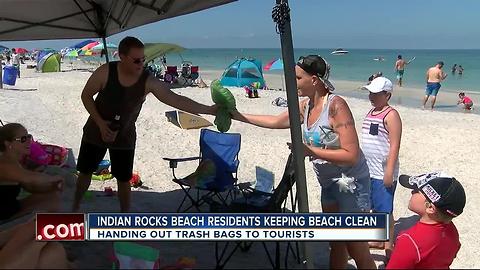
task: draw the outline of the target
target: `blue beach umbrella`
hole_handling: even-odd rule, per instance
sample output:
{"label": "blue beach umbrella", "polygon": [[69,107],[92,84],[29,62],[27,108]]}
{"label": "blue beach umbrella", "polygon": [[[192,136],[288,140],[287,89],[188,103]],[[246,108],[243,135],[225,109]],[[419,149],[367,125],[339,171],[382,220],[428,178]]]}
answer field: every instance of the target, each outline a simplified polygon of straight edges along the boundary
{"label": "blue beach umbrella", "polygon": [[276,70],[283,70],[284,67],[283,62],[281,58],[276,59],[272,60],[265,65],[264,68],[265,71]]}
{"label": "blue beach umbrella", "polygon": [[71,46],[70,47],[70,48],[74,48],[79,49],[90,43],[95,42],[95,40],[92,40],[88,39],[90,40],[85,40],[76,44],[75,44]]}

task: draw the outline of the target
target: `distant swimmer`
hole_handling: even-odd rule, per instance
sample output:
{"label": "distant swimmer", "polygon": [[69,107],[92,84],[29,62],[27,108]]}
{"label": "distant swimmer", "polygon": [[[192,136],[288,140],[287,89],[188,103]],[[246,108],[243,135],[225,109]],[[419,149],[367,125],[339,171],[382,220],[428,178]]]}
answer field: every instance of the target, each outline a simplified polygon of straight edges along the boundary
{"label": "distant swimmer", "polygon": [[423,107],[425,110],[425,106],[430,96],[432,96],[431,110],[432,109],[433,110],[436,99],[436,97],[441,86],[440,82],[444,80],[447,76],[448,75],[444,73],[442,69],[444,65],[443,61],[439,61],[436,65],[428,69],[426,75],[426,80],[427,84],[426,87],[425,96],[423,100]]}
{"label": "distant swimmer", "polygon": [[457,70],[457,64],[454,64],[451,69],[452,76],[453,74],[454,76]]}
{"label": "distant swimmer", "polygon": [[415,61],[415,57],[410,60],[411,61],[406,62],[402,57],[402,55],[398,55],[397,58],[397,60],[395,64],[395,69],[397,81],[398,86],[402,87],[403,77],[406,65],[410,64],[414,59]]}

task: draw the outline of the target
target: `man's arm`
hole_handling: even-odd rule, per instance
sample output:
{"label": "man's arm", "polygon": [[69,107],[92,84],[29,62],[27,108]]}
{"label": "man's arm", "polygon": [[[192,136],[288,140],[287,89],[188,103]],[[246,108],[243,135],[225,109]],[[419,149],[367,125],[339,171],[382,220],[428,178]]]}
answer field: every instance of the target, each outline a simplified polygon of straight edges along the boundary
{"label": "man's arm", "polygon": [[213,105],[211,106],[204,105],[184,96],[174,93],[166,83],[162,82],[155,78],[151,76],[147,80],[146,89],[147,87],[147,93],[151,92],[158,100],[168,105],[176,108],[180,110],[192,113],[199,114],[209,114],[214,115],[216,112],[216,106]]}
{"label": "man's arm", "polygon": [[104,120],[99,114],[95,106],[93,97],[103,88],[108,76],[108,66],[109,65],[105,64],[95,70],[88,80],[81,94],[81,99],[87,111],[91,116],[95,122],[100,126]]}

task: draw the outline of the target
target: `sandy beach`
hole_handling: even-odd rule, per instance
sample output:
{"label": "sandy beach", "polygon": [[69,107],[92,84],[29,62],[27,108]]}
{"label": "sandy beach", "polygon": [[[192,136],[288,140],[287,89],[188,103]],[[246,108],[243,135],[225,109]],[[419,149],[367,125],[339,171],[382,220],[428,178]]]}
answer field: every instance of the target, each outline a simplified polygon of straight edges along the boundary
{"label": "sandy beach", "polygon": [[[479,268],[480,264],[477,259],[480,255],[476,238],[478,230],[476,222],[480,221],[480,213],[474,209],[480,203],[480,191],[474,189],[478,177],[475,172],[480,170],[480,145],[476,143],[480,134],[479,115],[475,113],[463,113],[456,107],[448,107],[446,112],[440,107],[455,104],[457,94],[450,92],[440,92],[438,101],[439,111],[422,110],[414,102],[418,101],[415,96],[422,96],[424,89],[405,88],[395,88],[392,102],[399,112],[403,123],[403,133],[400,154],[400,173],[405,174],[417,174],[438,170],[442,170],[455,177],[462,183],[467,194],[467,204],[462,215],[453,220],[459,231],[462,246],[451,268]],[[18,122],[24,124],[35,139],[41,142],[61,145],[72,149],[74,156],[78,155],[83,126],[88,116],[79,96],[91,73],[87,71],[69,71],[57,73],[39,73],[25,69],[15,87],[3,86],[8,89],[0,90],[0,119],[4,122]],[[171,171],[163,157],[188,157],[198,155],[199,130],[183,130],[168,122],[164,112],[174,109],[158,101],[149,94],[137,122],[137,144],[134,171],[138,172],[147,188],[134,190],[132,200],[132,212],[174,212],[181,199],[181,191],[178,185],[171,181],[172,177]],[[283,171],[289,151],[287,144],[290,140],[289,130],[267,130],[234,121],[229,132],[241,133],[242,137],[239,174],[240,182],[256,180],[257,166],[274,173],[277,183]],[[159,249],[166,263],[171,263],[173,258],[187,256],[196,258],[196,268],[213,268],[215,264],[214,243],[161,242],[149,244]],[[86,242],[82,243],[68,243],[67,248],[77,268],[111,268],[109,258],[111,242]],[[236,99],[238,111],[261,114],[278,114],[287,108],[273,106],[271,102],[278,97],[287,97],[284,91],[261,90],[258,99],[247,98],[243,89],[229,87]],[[364,117],[371,107],[370,102],[359,97],[368,95],[358,88],[363,82],[335,81],[336,93],[345,96],[354,116],[358,134]],[[82,203],[82,211],[102,212],[119,211],[116,197],[105,197],[102,192],[104,187],[111,186],[116,190],[115,179],[104,182],[93,181],[91,186],[92,196]],[[268,267],[262,246],[258,244],[247,253],[238,252],[226,267],[255,269]],[[407,209],[410,192],[399,185],[396,190],[394,215],[397,220],[396,231],[404,229],[415,220],[414,214]],[[310,164],[307,160],[306,165],[310,211],[320,212],[320,188]],[[179,94],[187,96],[201,103],[212,104],[209,88],[186,87],[174,89]],[[328,243],[312,243],[316,269],[328,266]],[[64,195],[66,212],[68,211],[73,197],[74,181],[72,170],[63,170],[69,181]],[[280,76],[268,74],[265,78],[271,88],[281,88],[282,80]],[[201,71],[201,75],[207,84],[220,75],[220,71]],[[192,162],[178,168],[178,175],[186,175],[194,171],[197,164]],[[382,267],[382,252],[373,251],[378,266]],[[289,267],[296,268],[296,264],[291,260]],[[214,117],[206,116],[212,123]],[[476,95],[473,100],[480,100]]]}

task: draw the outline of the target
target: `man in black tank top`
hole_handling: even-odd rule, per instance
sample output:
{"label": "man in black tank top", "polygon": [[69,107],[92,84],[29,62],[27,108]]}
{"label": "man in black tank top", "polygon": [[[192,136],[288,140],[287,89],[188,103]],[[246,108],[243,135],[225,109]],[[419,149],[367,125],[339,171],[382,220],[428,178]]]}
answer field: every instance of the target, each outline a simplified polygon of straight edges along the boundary
{"label": "man in black tank top", "polygon": [[[198,103],[186,97],[178,95],[170,90],[169,86],[150,75],[144,68],[145,57],[143,43],[135,37],[126,37],[120,42],[118,50],[120,61],[102,65],[91,76],[84,87],[81,97],[83,104],[90,115],[83,129],[83,135],[78,157],[77,168],[79,172],[72,212],[78,212],[82,197],[90,185],[92,174],[109,149],[112,175],[117,179],[119,201],[122,212],[128,212],[130,207],[130,180],[132,175],[136,136],[135,124],[147,94],[151,93],[160,101],[168,105],[190,113],[215,114],[216,106],[209,106]],[[98,93],[96,100],[92,98]]]}

